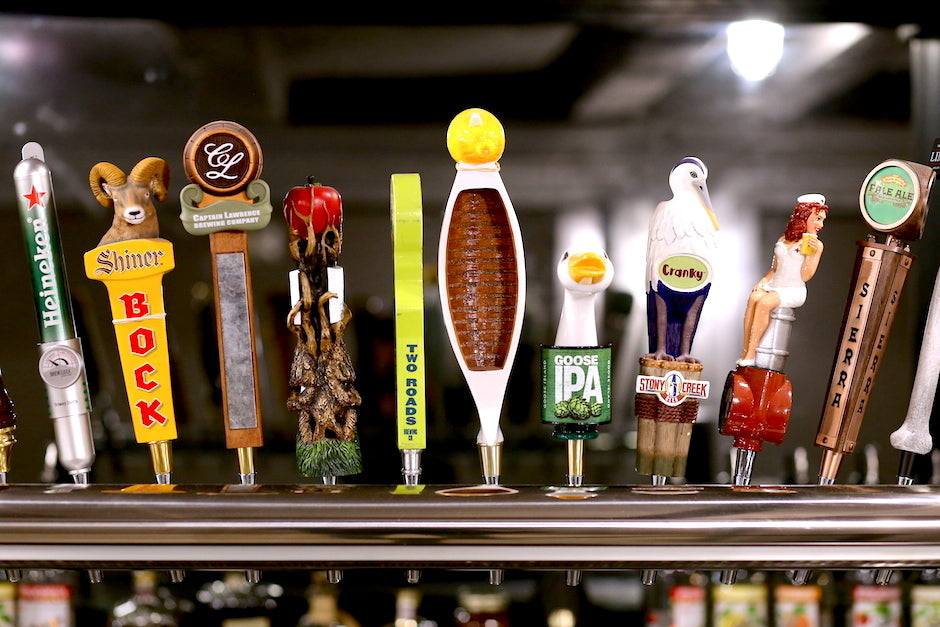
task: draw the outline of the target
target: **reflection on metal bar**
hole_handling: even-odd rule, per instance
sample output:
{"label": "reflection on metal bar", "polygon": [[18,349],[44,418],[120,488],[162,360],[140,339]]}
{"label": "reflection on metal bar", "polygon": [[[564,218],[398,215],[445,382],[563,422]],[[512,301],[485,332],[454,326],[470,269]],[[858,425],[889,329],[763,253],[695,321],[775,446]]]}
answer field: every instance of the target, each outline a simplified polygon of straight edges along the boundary
{"label": "reflection on metal bar", "polygon": [[754,569],[924,568],[940,566],[940,486],[797,486],[793,487],[719,486],[582,486],[578,487],[279,485],[169,485],[0,485],[0,568],[45,567],[314,568],[560,568],[613,569],[641,568]]}

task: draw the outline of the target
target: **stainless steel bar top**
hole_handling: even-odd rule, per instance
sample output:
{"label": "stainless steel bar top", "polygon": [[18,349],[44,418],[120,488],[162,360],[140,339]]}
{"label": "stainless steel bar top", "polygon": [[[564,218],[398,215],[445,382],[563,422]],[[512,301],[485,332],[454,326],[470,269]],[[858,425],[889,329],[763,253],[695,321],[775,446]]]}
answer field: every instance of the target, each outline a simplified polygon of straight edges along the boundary
{"label": "stainless steel bar top", "polygon": [[181,568],[405,567],[486,568],[764,568],[920,568],[940,566],[940,486],[558,486],[190,485],[0,485],[0,568],[60,566],[115,568],[170,566]]}

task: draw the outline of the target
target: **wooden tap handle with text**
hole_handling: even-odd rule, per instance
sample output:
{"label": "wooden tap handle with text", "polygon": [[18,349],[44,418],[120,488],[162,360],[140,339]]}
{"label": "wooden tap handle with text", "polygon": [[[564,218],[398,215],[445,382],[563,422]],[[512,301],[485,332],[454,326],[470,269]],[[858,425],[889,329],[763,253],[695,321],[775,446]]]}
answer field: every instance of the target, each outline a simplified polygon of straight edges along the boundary
{"label": "wooden tap handle with text", "polygon": [[209,235],[215,298],[216,325],[219,350],[224,425],[227,448],[260,447],[263,443],[260,392],[247,231],[260,229],[267,225],[271,214],[270,194],[267,184],[257,178],[261,170],[261,151],[256,139],[246,128],[232,122],[218,121],[203,126],[192,135],[184,151],[184,171],[192,183],[181,191],[181,219],[186,230],[193,235]]}

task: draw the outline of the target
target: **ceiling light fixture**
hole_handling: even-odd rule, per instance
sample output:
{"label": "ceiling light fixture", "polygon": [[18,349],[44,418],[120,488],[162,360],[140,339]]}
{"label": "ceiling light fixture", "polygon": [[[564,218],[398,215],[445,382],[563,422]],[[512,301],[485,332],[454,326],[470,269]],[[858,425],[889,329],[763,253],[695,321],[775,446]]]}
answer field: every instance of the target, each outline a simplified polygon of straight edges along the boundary
{"label": "ceiling light fixture", "polygon": [[784,28],[779,24],[764,20],[747,20],[731,23],[727,28],[727,49],[732,68],[736,74],[749,81],[761,81],[773,73],[782,56],[784,35]]}

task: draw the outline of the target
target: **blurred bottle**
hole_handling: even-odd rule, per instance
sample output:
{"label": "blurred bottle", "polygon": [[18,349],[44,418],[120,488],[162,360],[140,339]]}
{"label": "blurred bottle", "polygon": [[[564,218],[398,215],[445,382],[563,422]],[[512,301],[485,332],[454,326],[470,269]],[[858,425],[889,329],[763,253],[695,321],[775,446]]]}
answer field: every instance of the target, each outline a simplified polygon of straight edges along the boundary
{"label": "blurred bottle", "polygon": [[275,583],[259,583],[253,584],[247,581],[243,572],[226,572],[222,579],[210,582],[202,586],[196,593],[196,598],[201,627],[217,626],[222,627],[270,627],[275,624],[273,620],[276,615],[279,600],[283,595],[283,588]]}
{"label": "blurred bottle", "polygon": [[328,582],[325,572],[314,572],[311,578],[311,583],[307,590],[306,594],[308,601],[308,609],[297,624],[297,627],[359,627],[358,623],[352,616],[340,609],[338,602],[338,596],[335,585]]}
{"label": "blurred bottle", "polygon": [[781,584],[774,587],[774,610],[776,627],[822,627],[821,609],[822,593],[820,586],[813,584],[797,585]]}
{"label": "blurred bottle", "polygon": [[921,571],[919,576],[911,583],[910,592],[910,627],[940,627],[940,581],[938,581],[938,571],[931,569]]}
{"label": "blurred bottle", "polygon": [[715,584],[712,589],[713,600],[712,623],[715,627],[766,627],[768,623],[768,617],[769,595],[767,586],[761,573],[755,573],[745,582],[728,585],[722,584]]}
{"label": "blurred bottle", "polygon": [[669,591],[669,605],[670,627],[705,627],[707,615],[706,599],[708,578],[699,573],[678,573],[674,575]]}
{"label": "blurred bottle", "polygon": [[866,570],[851,572],[848,578],[850,589],[850,608],[846,623],[850,627],[900,627],[902,623],[903,604],[902,599],[902,588],[898,582],[899,574],[895,572],[892,581],[885,585],[874,584],[874,572]]}
{"label": "blurred bottle", "polygon": [[392,623],[388,623],[385,627],[437,627],[437,622],[423,618],[418,613],[421,597],[419,590],[415,588],[401,588],[396,591],[395,598],[395,618]]}
{"label": "blurred bottle", "polygon": [[111,612],[110,627],[137,627],[141,626],[154,627],[178,627],[179,622],[174,604],[168,604],[166,597],[162,597],[158,592],[157,574],[153,571],[133,571],[132,576],[132,596],[126,600],[116,605]]}
{"label": "blurred bottle", "polygon": [[16,584],[9,582],[0,582],[0,627],[16,627]]}
{"label": "blurred bottle", "polygon": [[75,613],[72,603],[74,586],[74,573],[62,570],[31,570],[23,573],[23,577],[17,586],[17,624],[21,627],[75,627]]}
{"label": "blurred bottle", "polygon": [[458,606],[455,612],[455,625],[462,627],[508,627],[510,624],[508,615],[509,599],[506,594],[498,590],[461,590],[458,594]]}

